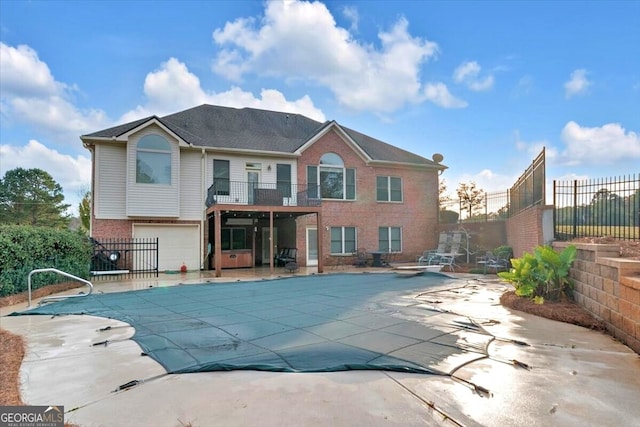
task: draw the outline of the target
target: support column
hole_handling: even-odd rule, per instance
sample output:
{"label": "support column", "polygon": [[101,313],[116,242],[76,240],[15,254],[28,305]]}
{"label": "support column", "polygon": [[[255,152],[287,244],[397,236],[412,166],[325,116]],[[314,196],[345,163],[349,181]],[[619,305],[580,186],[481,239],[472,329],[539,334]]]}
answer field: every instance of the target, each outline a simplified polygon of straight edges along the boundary
{"label": "support column", "polygon": [[269,246],[270,262],[270,274],[273,275],[275,274],[274,263],[274,255],[275,257],[274,248],[274,240],[273,231],[274,227],[273,216],[273,211],[271,208],[269,211],[269,238],[270,242]]}
{"label": "support column", "polygon": [[322,237],[324,233],[324,229],[322,223],[321,217],[321,213],[317,211],[317,243],[318,259],[318,263],[317,267],[318,273],[323,273],[324,262],[323,249],[322,243],[323,241]]}
{"label": "support column", "polygon": [[215,248],[214,252],[215,268],[215,277],[221,277],[221,269],[222,259],[221,246],[222,248],[221,239],[221,211],[214,211],[214,236]]}

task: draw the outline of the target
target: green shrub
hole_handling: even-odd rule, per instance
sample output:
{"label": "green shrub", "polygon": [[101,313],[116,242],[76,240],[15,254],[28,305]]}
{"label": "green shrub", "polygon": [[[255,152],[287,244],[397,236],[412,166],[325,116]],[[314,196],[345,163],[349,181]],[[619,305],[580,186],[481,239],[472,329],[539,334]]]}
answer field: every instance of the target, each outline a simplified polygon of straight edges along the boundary
{"label": "green shrub", "polygon": [[[28,276],[32,270],[43,268],[56,268],[65,272],[85,279],[89,277],[89,266],[92,253],[92,246],[86,237],[76,232],[46,227],[40,227],[7,225],[0,227],[0,296],[22,292],[27,290]],[[51,284],[70,279],[55,273],[42,273],[32,276],[32,290]]]}
{"label": "green shrub", "polygon": [[454,211],[445,210],[441,210],[440,213],[439,217],[439,221],[442,223],[449,224],[453,224],[457,223],[459,217],[459,213]]}
{"label": "green shrub", "polygon": [[493,254],[500,259],[509,260],[513,259],[513,250],[511,246],[504,245],[498,247],[493,250]]}
{"label": "green shrub", "polygon": [[536,302],[541,303],[547,300],[557,301],[564,297],[572,297],[573,283],[568,277],[570,267],[575,258],[577,248],[571,244],[559,253],[549,246],[537,246],[532,253],[524,252],[523,257],[511,260],[512,267],[510,271],[497,273],[500,277],[509,282],[515,287],[516,295],[526,297],[533,298]]}

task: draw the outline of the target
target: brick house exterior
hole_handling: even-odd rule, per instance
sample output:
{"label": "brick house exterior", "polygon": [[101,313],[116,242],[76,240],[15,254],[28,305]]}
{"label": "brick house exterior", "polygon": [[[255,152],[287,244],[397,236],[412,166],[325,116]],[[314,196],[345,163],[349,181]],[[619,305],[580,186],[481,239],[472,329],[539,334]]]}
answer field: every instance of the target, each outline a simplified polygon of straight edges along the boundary
{"label": "brick house exterior", "polygon": [[320,123],[300,115],[246,108],[242,109],[203,105],[164,117],[150,117],[82,136],[83,145],[92,152],[92,191],[93,197],[91,235],[98,240],[109,237],[137,238],[159,235],[161,252],[160,270],[176,268],[178,263],[186,263],[190,269],[203,268],[215,269],[218,276],[223,269],[268,264],[273,269],[274,257],[283,247],[297,248],[296,261],[299,265],[316,265],[321,273],[325,264],[348,258],[358,247],[373,250],[392,250],[397,259],[414,260],[424,250],[435,246],[438,233],[438,178],[445,166],[344,127],[333,121]]}

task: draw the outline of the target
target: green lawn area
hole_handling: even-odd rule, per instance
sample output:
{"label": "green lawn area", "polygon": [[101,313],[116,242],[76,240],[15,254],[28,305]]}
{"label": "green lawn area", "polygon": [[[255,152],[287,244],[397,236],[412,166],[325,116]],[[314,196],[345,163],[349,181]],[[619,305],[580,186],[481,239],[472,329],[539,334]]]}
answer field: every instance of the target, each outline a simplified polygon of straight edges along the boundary
{"label": "green lawn area", "polygon": [[[592,237],[603,237],[603,236],[627,239],[640,239],[640,226],[630,227],[632,226],[576,226],[576,232],[578,237],[583,237],[587,236]],[[567,225],[556,226],[556,233],[572,235],[573,233],[573,226]]]}

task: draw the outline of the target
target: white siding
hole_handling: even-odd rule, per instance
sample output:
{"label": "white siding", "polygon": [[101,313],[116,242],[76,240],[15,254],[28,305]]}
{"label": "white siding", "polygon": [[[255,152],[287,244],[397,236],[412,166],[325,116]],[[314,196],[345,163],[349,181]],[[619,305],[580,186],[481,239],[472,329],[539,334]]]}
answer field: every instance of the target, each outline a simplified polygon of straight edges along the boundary
{"label": "white siding", "polygon": [[[180,213],[180,152],[177,140],[169,136],[156,126],[149,126],[139,133],[130,136],[127,148],[127,215],[139,217],[179,217]],[[153,133],[159,134],[165,137],[169,142],[172,148],[171,173],[171,185],[141,184],[136,183],[136,149],[138,141],[145,135]]]}
{"label": "white siding", "polygon": [[206,188],[202,190],[201,180],[202,156],[200,151],[186,150],[181,150],[180,155],[180,219],[187,220],[198,220],[202,218],[205,207],[203,191],[206,192]]}
{"label": "white siding", "polygon": [[96,145],[95,150],[95,172],[94,207],[95,217],[99,219],[126,219],[126,147],[124,144],[110,143]]}

